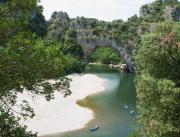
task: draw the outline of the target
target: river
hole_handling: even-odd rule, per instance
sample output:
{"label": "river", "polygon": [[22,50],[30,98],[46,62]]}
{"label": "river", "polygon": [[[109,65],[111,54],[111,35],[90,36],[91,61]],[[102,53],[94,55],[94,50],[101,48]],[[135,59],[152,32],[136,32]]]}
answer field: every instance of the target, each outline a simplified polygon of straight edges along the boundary
{"label": "river", "polygon": [[[132,132],[135,127],[136,121],[136,116],[137,114],[135,106],[136,106],[136,97],[134,83],[133,83],[135,75],[130,73],[122,73],[116,70],[108,68],[108,67],[96,65],[88,65],[86,69],[85,74],[94,74],[104,79],[108,80],[108,82],[106,86],[106,90],[104,92],[100,92],[87,97],[84,99],[77,102],[80,106],[93,110],[94,114],[95,114],[95,118],[86,124],[84,128],[78,130],[67,132],[46,136],[47,137],[128,137]],[[96,125],[100,127],[96,132],[89,132],[88,130]],[[136,112],[133,116],[130,114],[130,110],[134,110]],[[127,105],[129,108],[129,110],[126,110],[123,105]]]}

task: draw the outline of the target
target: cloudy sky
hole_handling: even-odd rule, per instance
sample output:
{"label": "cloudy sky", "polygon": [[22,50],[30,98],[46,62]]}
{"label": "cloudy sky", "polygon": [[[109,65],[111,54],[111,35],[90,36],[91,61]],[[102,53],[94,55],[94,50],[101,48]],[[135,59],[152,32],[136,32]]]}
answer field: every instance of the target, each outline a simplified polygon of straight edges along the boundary
{"label": "cloudy sky", "polygon": [[110,21],[117,19],[121,19],[125,20],[130,17],[134,15],[139,13],[139,8],[144,4],[151,2],[155,0],[41,0],[41,5],[43,5],[44,9],[44,14],[47,20],[50,18],[53,11],[66,11],[70,17],[85,16],[83,17],[97,18],[101,20]]}

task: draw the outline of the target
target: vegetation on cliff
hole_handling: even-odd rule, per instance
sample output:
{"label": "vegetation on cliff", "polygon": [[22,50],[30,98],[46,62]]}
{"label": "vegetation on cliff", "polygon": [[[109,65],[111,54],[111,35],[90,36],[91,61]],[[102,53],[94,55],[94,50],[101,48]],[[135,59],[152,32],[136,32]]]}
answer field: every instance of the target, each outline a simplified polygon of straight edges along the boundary
{"label": "vegetation on cliff", "polygon": [[[121,20],[121,19],[110,22],[100,21],[96,19],[91,18],[79,17],[71,19],[65,12],[54,12],[51,19],[49,20],[48,35],[52,38],[57,39],[63,41],[66,34],[65,34],[68,29],[73,30],[77,32],[77,39],[80,41],[86,41],[86,43],[93,44],[99,44],[99,40],[103,40],[116,41],[117,44],[118,42],[118,46],[122,46],[125,50],[124,49],[125,54],[132,57],[133,58],[133,53],[135,49],[139,43],[142,35],[148,32],[150,32],[154,30],[157,22],[161,22],[167,20],[175,21],[179,21],[180,19],[180,9],[179,2],[176,0],[169,0],[165,1],[159,0],[154,1],[156,2],[142,6],[140,10],[140,18],[136,15],[135,15],[131,17],[126,21]],[[130,60],[133,62],[133,59]]]}

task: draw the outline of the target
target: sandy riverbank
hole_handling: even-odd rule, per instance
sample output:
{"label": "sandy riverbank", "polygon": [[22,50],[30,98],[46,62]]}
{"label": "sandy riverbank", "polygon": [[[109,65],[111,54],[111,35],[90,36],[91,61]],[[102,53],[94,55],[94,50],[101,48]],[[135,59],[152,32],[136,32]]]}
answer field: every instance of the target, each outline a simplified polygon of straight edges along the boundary
{"label": "sandy riverbank", "polygon": [[66,98],[62,98],[64,97],[59,93],[55,92],[55,99],[49,102],[45,101],[44,97],[36,96],[33,101],[29,98],[29,100],[27,95],[23,95],[19,98],[25,98],[30,101],[31,106],[34,108],[36,115],[33,119],[27,119],[29,120],[23,122],[23,124],[27,125],[28,129],[28,130],[32,130],[34,132],[38,132],[38,136],[41,136],[46,135],[74,130],[82,128],[91,120],[93,119],[94,115],[92,110],[85,108],[81,107],[75,103],[79,100],[83,99],[89,95],[94,93],[101,92],[105,90],[105,87],[106,81],[99,77],[95,75],[91,74],[86,74],[81,76],[77,75],[72,75],[68,77],[72,78],[71,87],[72,95]]}

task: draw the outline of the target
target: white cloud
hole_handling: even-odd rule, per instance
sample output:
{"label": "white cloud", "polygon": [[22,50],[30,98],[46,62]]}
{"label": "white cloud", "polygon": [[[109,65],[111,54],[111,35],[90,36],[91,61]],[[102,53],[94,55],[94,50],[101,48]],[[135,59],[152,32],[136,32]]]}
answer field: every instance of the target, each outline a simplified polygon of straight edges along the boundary
{"label": "white cloud", "polygon": [[121,19],[125,20],[130,17],[134,15],[139,13],[139,8],[144,4],[151,2],[155,0],[41,0],[41,4],[43,5],[44,9],[44,14],[47,20],[48,19],[51,17],[52,12],[57,11],[63,11],[67,12],[69,16],[73,18],[73,17],[82,16],[86,17],[97,18],[101,20],[110,21],[117,19]]}

